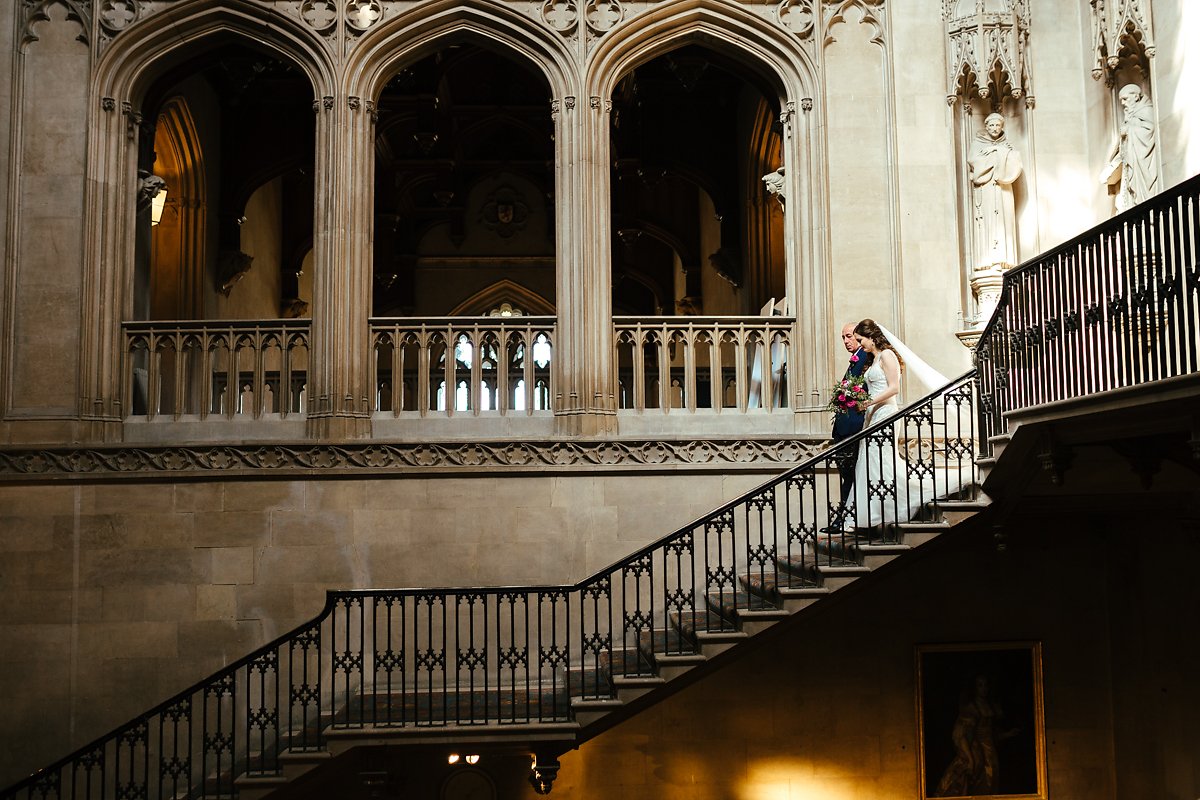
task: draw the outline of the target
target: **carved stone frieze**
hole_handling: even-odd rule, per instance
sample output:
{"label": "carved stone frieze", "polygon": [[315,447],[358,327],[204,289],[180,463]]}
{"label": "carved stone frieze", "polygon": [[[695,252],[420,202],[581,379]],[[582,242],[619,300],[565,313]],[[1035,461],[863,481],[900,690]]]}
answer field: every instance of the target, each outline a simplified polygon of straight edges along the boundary
{"label": "carved stone frieze", "polygon": [[[958,98],[979,97],[998,109],[1004,96],[1018,99],[1029,96],[1030,79],[1027,69],[1026,53],[1030,28],[1030,14],[1027,0],[996,0],[986,8],[973,0],[942,0],[948,52],[947,103],[952,104]],[[1003,11],[993,10],[1000,5]]]}
{"label": "carved stone frieze", "polygon": [[798,463],[820,451],[825,442],[793,439],[753,440],[503,442],[499,443],[311,444],[114,447],[31,449],[0,448],[0,476],[6,479],[23,478],[38,479],[90,476],[98,479],[176,475],[192,477],[249,474],[377,473],[481,470],[614,469],[685,466],[704,467],[783,465]]}
{"label": "carved stone frieze", "polygon": [[34,28],[38,22],[49,22],[51,18],[48,12],[49,7],[57,3],[66,7],[66,19],[79,24],[80,32],[76,37],[78,41],[89,44],[92,18],[92,0],[23,0],[22,7],[21,28],[19,41],[22,47],[39,39]]}
{"label": "carved stone frieze", "polygon": [[1141,69],[1143,76],[1149,77],[1149,60],[1154,56],[1155,48],[1148,0],[1090,0],[1093,32],[1093,45],[1095,61],[1092,71],[1092,77],[1098,80],[1103,78],[1108,86],[1113,86],[1117,71],[1126,65],[1134,65]]}

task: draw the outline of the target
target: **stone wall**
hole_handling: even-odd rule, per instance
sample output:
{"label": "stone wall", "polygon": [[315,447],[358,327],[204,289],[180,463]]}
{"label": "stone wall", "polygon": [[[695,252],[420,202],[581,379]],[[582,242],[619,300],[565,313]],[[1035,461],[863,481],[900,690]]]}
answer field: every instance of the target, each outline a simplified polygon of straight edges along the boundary
{"label": "stone wall", "polygon": [[1124,521],[1060,519],[1050,526],[1023,519],[1011,525],[1007,552],[997,553],[989,529],[938,542],[897,570],[871,578],[869,584],[792,621],[778,639],[565,755],[553,793],[556,798],[627,798],[753,800],[818,797],[891,799],[919,797],[914,647],[919,644],[1038,640],[1043,643],[1046,759],[1049,797],[1128,798],[1192,798],[1200,791],[1200,734],[1192,722],[1200,708],[1200,696],[1193,679],[1200,645],[1180,624],[1200,614],[1188,567],[1200,554],[1195,535],[1168,533],[1162,539],[1138,539]]}
{"label": "stone wall", "polygon": [[0,487],[0,675],[0,699],[8,713],[0,745],[0,787],[82,745],[321,611],[326,589],[569,583],[584,577],[764,481],[763,475],[744,474],[485,477],[167,482]]}

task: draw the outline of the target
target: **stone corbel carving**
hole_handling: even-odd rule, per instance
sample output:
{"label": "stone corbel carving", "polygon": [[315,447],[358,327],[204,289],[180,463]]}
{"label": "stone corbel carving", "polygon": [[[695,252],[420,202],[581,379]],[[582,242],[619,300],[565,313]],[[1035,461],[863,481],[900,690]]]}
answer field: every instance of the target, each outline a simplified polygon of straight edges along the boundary
{"label": "stone corbel carving", "polygon": [[242,279],[251,267],[254,257],[238,250],[228,250],[220,253],[217,260],[217,289],[224,297],[229,297],[233,286]]}
{"label": "stone corbel carving", "polygon": [[775,196],[782,207],[785,203],[785,168],[782,166],[775,171],[763,176],[762,180],[768,193]]}
{"label": "stone corbel carving", "polygon": [[162,190],[168,188],[165,180],[144,170],[139,170],[138,175],[139,176],[136,203],[136,209],[139,213],[149,208],[154,197]]}
{"label": "stone corbel carving", "polygon": [[285,298],[281,303],[281,316],[284,318],[300,318],[305,317],[308,313],[309,303],[299,298]]}
{"label": "stone corbel carving", "polygon": [[709,263],[717,274],[736,288],[741,288],[741,269],[737,253],[729,247],[722,247],[709,256]]}

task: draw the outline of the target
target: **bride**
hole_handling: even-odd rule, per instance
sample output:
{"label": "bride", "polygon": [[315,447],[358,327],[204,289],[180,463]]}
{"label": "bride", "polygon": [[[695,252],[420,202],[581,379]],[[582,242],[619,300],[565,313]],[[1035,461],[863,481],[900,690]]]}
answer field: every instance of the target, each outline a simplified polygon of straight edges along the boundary
{"label": "bride", "polygon": [[[871,528],[899,521],[907,522],[920,504],[933,498],[932,484],[908,478],[907,462],[899,459],[896,446],[896,436],[899,431],[886,428],[862,440],[855,468],[852,518],[857,528]],[[932,389],[948,384],[946,378],[917,357],[884,328],[871,319],[864,319],[853,329],[862,349],[873,359],[871,365],[864,373],[870,400],[866,405],[865,428],[899,413],[900,379],[908,360],[919,371],[915,378]],[[897,471],[903,478],[896,480]],[[906,353],[902,359],[899,349]]]}

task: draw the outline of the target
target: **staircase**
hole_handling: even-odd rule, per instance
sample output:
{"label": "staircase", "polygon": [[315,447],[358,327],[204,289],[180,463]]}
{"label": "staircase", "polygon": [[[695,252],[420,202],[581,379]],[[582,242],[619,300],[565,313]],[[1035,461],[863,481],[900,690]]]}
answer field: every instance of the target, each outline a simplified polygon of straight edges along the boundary
{"label": "staircase", "polygon": [[[853,585],[987,508],[981,471],[1026,470],[1026,459],[999,455],[1042,447],[1038,458],[1051,475],[1061,473],[1066,436],[1087,442],[1129,434],[1129,405],[1137,420],[1191,419],[1191,453],[1200,453],[1194,410],[1200,365],[1200,226],[1200,176],[1183,183],[1007,274],[996,313],[982,333],[976,353],[979,368],[906,409],[572,586],[331,591],[321,615],[1,793],[0,798],[263,798],[347,750],[367,744],[441,743],[535,754],[530,780],[538,794],[550,793],[560,755],[760,643],[789,620]],[[866,510],[840,501],[838,466],[853,463],[861,450],[867,453]],[[1145,414],[1144,394],[1156,395],[1164,413]],[[1074,433],[1060,418],[1064,412],[1078,416]]]}
{"label": "staircase", "polygon": [[[0,798],[168,797],[179,800],[264,797],[341,753],[364,744],[441,742],[535,753],[531,779],[540,793],[550,792],[559,755],[720,665],[765,632],[981,511],[987,500],[978,497],[972,372],[912,406],[573,586],[331,591],[321,615],[0,794]],[[841,503],[838,468],[861,450],[867,454],[870,512]],[[880,515],[901,523],[865,526]]]}

